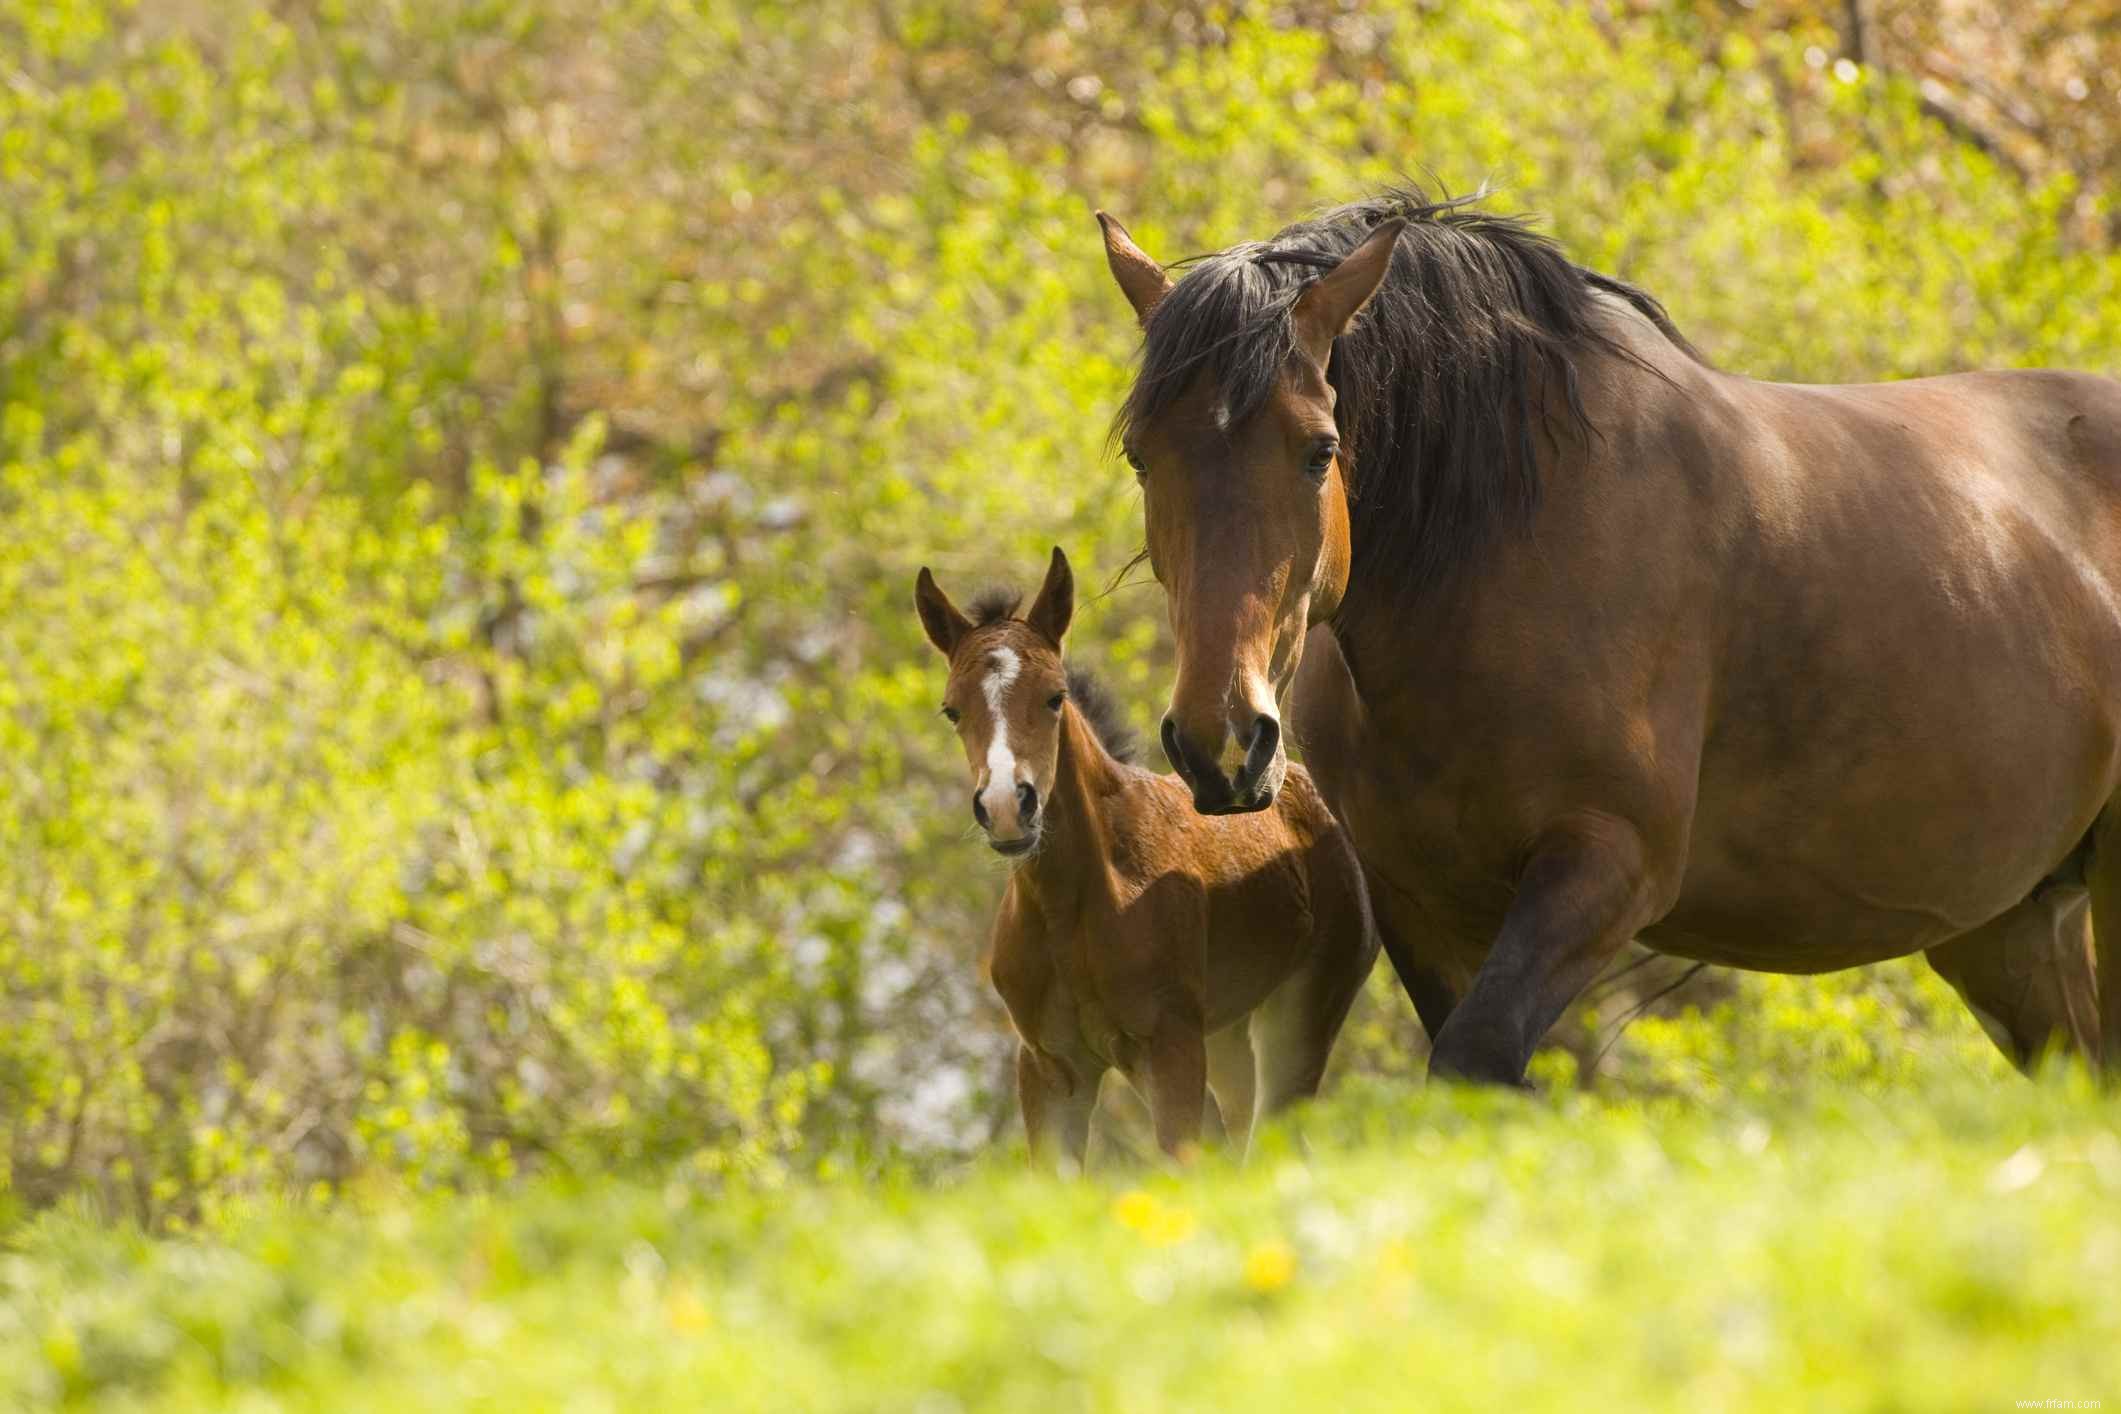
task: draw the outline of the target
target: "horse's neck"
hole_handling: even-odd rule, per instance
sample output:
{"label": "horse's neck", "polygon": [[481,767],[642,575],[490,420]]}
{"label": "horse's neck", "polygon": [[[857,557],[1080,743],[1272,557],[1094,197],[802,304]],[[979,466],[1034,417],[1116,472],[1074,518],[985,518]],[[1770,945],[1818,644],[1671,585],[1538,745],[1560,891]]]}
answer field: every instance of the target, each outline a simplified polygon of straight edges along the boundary
{"label": "horse's neck", "polygon": [[1366,715],[1347,652],[1337,631],[1322,625],[1308,630],[1303,654],[1288,692],[1287,715],[1312,776],[1330,789],[1358,766],[1367,729]]}
{"label": "horse's neck", "polygon": [[[1654,427],[1701,400],[1707,387],[1742,380],[1696,361],[1668,338],[1650,318],[1613,294],[1597,294],[1606,332],[1621,351],[1584,346],[1576,352],[1577,389],[1574,395],[1556,381],[1531,399],[1539,419],[1531,439],[1540,491],[1531,526],[1517,526],[1504,516],[1464,547],[1424,586],[1410,591],[1400,569],[1416,552],[1400,519],[1356,523],[1352,572],[1333,622],[1346,653],[1349,675],[1366,706],[1383,707],[1382,694],[1419,681],[1408,660],[1448,664],[1473,625],[1493,622],[1478,606],[1488,595],[1516,596],[1519,587],[1500,569],[1554,505],[1568,505],[1570,486],[1593,484],[1617,465],[1612,448],[1623,421]],[[1567,414],[1569,396],[1581,395],[1592,428],[1586,433]],[[1627,466],[1626,473],[1638,485],[1646,476],[1683,474],[1677,464],[1669,468]],[[1685,423],[1712,449],[1719,432],[1696,414]]]}
{"label": "horse's neck", "polygon": [[1113,798],[1123,767],[1111,757],[1077,708],[1071,702],[1063,706],[1060,749],[1041,847],[1018,870],[1041,905],[1048,913],[1082,909],[1092,892],[1105,888],[1111,836]]}
{"label": "horse's neck", "polygon": [[[1359,575],[1349,583],[1330,638],[1332,650],[1315,675],[1323,686],[1311,689],[1333,704],[1346,721],[1365,719],[1373,709],[1383,706],[1393,685],[1408,674],[1408,668],[1453,641],[1465,626],[1465,584],[1454,577],[1411,597],[1390,578],[1372,579]],[[1313,651],[1307,642],[1306,659]]]}

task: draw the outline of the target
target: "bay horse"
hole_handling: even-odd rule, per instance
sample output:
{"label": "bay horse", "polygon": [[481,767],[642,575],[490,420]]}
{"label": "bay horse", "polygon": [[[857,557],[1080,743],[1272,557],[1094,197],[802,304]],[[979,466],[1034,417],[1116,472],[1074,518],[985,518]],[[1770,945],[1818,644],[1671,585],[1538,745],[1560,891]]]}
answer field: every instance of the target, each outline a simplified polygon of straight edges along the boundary
{"label": "bay horse", "polygon": [[973,777],[972,814],[993,849],[1015,862],[992,931],[988,971],[1019,1036],[1016,1073],[1023,1120],[1033,1152],[1050,1155],[1055,1141],[1080,1166],[1101,1080],[1119,1070],[1148,1101],[1158,1145],[1176,1157],[1200,1140],[1208,1091],[1232,1140],[1248,1138],[1253,1121],[1317,1091],[1333,1041],[1379,950],[1352,848],[1304,772],[1290,769],[1271,809],[1239,819],[1208,819],[1193,812],[1187,786],[1137,766],[1116,706],[1092,676],[1062,661],[1075,593],[1068,560],[1056,547],[1039,594],[1020,618],[1015,594],[986,593],[962,613],[923,567],[916,580],[916,608],[928,638],[950,663],[942,713],[954,725]]}
{"label": "bay horse", "polygon": [[2121,383],[2062,371],[1983,372],[1853,387],[1762,383],[1711,367],[1648,293],[1577,265],[1523,221],[1397,188],[1193,262],[1176,282],[1102,211],[1105,257],[1145,330],[1140,367],[1114,431],[1143,488],[1147,560],[1167,592],[1177,668],[1162,744],[1203,814],[1269,809],[1288,780],[1276,692],[1288,688],[1292,730],[1363,861],[1382,938],[1432,1036],[1431,1074],[1522,1086],[1529,1054],[1566,1005],[1633,938],[1674,956],[1770,972],[1813,973],[1923,952],[2021,1069],[2056,1044],[2121,1066]]}

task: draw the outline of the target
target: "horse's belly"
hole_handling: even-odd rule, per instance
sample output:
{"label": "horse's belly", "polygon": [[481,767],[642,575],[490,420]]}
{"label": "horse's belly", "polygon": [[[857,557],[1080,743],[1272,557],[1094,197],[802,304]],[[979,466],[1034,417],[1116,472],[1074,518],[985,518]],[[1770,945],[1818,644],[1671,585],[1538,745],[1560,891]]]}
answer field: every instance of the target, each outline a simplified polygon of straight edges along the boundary
{"label": "horse's belly", "polygon": [[1811,973],[1869,964],[1924,950],[1979,926],[2020,902],[2078,846],[2116,786],[2111,762],[2090,759],[2103,734],[2057,726],[2063,758],[2041,764],[2024,754],[2022,773],[1992,773],[1971,762],[1959,781],[1923,791],[1918,781],[1883,782],[1879,794],[1817,808],[1831,796],[1801,794],[1770,805],[1757,792],[1742,812],[1704,792],[1678,901],[1642,940],[1659,951],[1752,970]]}
{"label": "horse's belly", "polygon": [[1670,917],[1642,934],[1638,941],[1655,951],[1682,958],[1753,971],[1795,974],[1814,974],[1867,965],[1913,954],[1965,930],[1935,927],[1935,920],[1918,915],[1900,916],[1885,915],[1861,923],[1839,912],[1832,919],[1809,920],[1801,916],[1756,914],[1739,919],[1699,910],[1688,916]]}

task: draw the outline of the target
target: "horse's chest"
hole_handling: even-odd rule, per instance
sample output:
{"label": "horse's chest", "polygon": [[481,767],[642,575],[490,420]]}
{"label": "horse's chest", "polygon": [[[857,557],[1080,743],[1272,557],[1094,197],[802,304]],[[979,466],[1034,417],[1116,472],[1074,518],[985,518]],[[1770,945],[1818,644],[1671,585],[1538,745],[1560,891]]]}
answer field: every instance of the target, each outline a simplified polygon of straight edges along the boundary
{"label": "horse's chest", "polygon": [[1059,995],[1048,1012],[1057,1026],[1072,1032],[1081,1044],[1106,1063],[1125,1068],[1136,1050],[1156,1029],[1165,1005],[1180,985],[1171,955],[1173,939],[1141,926],[1144,920],[1128,917],[1124,910],[1110,917],[1098,910],[1076,921],[1074,926],[1056,934],[1055,958]]}
{"label": "horse's chest", "polygon": [[1374,766],[1340,783],[1332,803],[1345,833],[1366,867],[1433,923],[1448,920],[1479,933],[1491,932],[1511,898],[1511,881],[1507,853],[1491,845],[1500,833],[1486,829],[1466,792],[1439,776],[1396,772],[1385,753],[1377,753]]}
{"label": "horse's chest", "polygon": [[1109,1065],[1125,1068],[1134,1048],[1126,1030],[1122,1027],[1111,1009],[1097,996],[1076,997],[1071,1021],[1077,1037],[1085,1048],[1100,1060]]}
{"label": "horse's chest", "polygon": [[1085,1052],[1105,1065],[1128,1069],[1154,1026],[1153,1008],[1145,1005],[1152,994],[1144,988],[1130,992],[1100,976],[1097,969],[1063,962],[1039,1007],[1035,1040],[1042,1049],[1061,1054]]}

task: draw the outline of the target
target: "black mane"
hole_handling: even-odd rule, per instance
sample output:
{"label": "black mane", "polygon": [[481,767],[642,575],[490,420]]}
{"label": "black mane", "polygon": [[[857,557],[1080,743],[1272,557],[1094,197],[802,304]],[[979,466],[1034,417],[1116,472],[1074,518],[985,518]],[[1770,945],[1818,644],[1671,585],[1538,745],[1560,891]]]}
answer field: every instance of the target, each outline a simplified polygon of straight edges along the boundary
{"label": "black mane", "polygon": [[1070,698],[1108,754],[1122,763],[1137,763],[1138,743],[1132,730],[1126,723],[1122,706],[1102,682],[1088,669],[1071,664],[1066,669],[1067,690]]}
{"label": "black mane", "polygon": [[1551,389],[1562,391],[1568,423],[1586,436],[1593,430],[1579,398],[1575,356],[1590,349],[1632,358],[1596,316],[1600,295],[1616,296],[1649,319],[1681,350],[1698,358],[1654,298],[1623,282],[1579,267],[1524,220],[1479,210],[1479,196],[1433,199],[1417,188],[1402,186],[1286,228],[1269,241],[1242,244],[1195,260],[1147,320],[1140,372],[1115,424],[1120,438],[1165,410],[1206,373],[1224,399],[1217,421],[1233,428],[1259,408],[1296,348],[1289,310],[1303,290],[1386,220],[1406,219],[1389,273],[1353,330],[1338,340],[1326,375],[1337,391],[1341,440],[1352,465],[1349,494],[1355,570],[1388,574],[1410,591],[1433,583],[1503,525],[1527,521],[1540,495],[1534,440]]}

